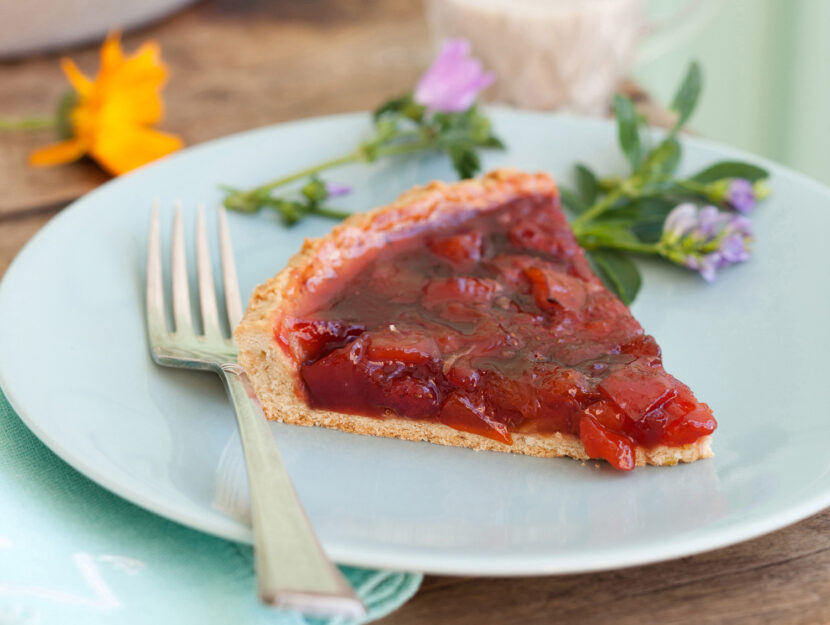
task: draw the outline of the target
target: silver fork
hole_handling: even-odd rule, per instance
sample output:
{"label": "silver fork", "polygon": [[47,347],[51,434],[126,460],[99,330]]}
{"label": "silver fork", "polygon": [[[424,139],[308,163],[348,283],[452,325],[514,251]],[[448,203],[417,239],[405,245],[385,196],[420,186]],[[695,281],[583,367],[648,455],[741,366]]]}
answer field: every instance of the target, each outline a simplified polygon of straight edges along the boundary
{"label": "silver fork", "polygon": [[[175,331],[168,331],[165,316],[158,202],[152,209],[147,253],[146,316],[150,347],[154,361],[160,365],[213,371],[223,379],[230,401],[234,406],[246,461],[251,497],[256,572],[260,599],[265,603],[310,614],[358,617],[365,614],[365,609],[348,582],[325,555],[297,498],[275,441],[245,373],[236,362],[236,348],[233,338],[224,336],[219,320],[203,206],[198,207],[196,238],[199,295],[203,333],[196,334],[192,322],[181,208],[178,202],[175,211],[171,252],[173,307]],[[219,225],[221,257],[228,322],[231,329],[239,323],[242,315],[238,284],[225,211],[219,208]]]}

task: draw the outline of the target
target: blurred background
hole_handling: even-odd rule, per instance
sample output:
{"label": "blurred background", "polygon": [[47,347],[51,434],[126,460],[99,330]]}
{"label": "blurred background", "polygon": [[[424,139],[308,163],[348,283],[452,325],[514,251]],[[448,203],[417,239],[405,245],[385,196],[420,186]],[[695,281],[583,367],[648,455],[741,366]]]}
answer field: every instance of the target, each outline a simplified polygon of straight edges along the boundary
{"label": "blurred background", "polygon": [[[826,144],[830,137],[830,122],[826,104],[830,99],[830,40],[826,35],[830,22],[830,3],[826,0],[703,0],[699,18],[690,17],[686,27],[679,29],[675,38],[658,49],[645,50],[632,75],[658,102],[665,103],[670,96],[680,68],[691,58],[699,59],[705,71],[706,87],[692,124],[701,135],[748,150],[787,164],[826,183],[830,183],[830,152]],[[649,0],[646,7],[650,15],[662,14],[681,4],[681,0]]]}
{"label": "blurred background", "polygon": [[[690,59],[699,59],[705,73],[704,95],[690,126],[699,135],[780,161],[830,184],[830,152],[824,146],[830,127],[824,104],[830,98],[830,0],[200,0],[146,0],[139,2],[107,0],[0,0],[0,119],[49,114],[68,87],[57,58],[68,54],[91,76],[98,67],[98,47],[108,29],[124,27],[124,49],[132,51],[149,38],[159,42],[171,75],[164,93],[166,113],[162,128],[181,136],[188,145],[257,126],[315,115],[370,109],[391,96],[411,89],[444,37],[461,35],[471,39],[473,50],[499,78],[486,97],[514,105],[587,114],[607,114],[609,97],[620,87],[635,98],[652,123],[667,123],[666,106]],[[24,133],[0,134],[0,212],[0,216],[30,211],[53,212],[108,178],[88,160],[45,170],[26,166],[26,154],[54,139],[51,129]]]}
{"label": "blurred background", "polygon": [[[201,2],[178,17],[153,24],[193,2],[189,0],[145,0],[141,3],[106,0],[0,0],[0,54],[16,61],[0,65],[0,114],[23,114],[40,110],[48,104],[40,99],[61,87],[56,63],[48,70],[36,61],[24,68],[20,64],[45,48],[65,51],[98,41],[108,28],[124,25],[141,28],[141,33],[160,39],[173,70],[172,94],[194,79],[183,74],[215,68],[211,76],[203,76],[202,95],[222,100],[223,85],[239,89],[243,79],[269,93],[282,72],[293,92],[285,94],[289,101],[338,92],[340,80],[350,73],[356,91],[383,73],[391,91],[410,80],[415,69],[427,64],[427,2],[391,0],[342,1],[298,0]],[[786,163],[826,182],[830,182],[830,153],[819,138],[830,137],[830,121],[821,104],[830,97],[830,40],[824,35],[830,22],[830,2],[823,0],[642,0],[644,15],[654,33],[636,37],[636,52],[629,58],[627,49],[604,56],[607,65],[619,64],[654,101],[665,104],[689,59],[699,59],[706,73],[706,90],[692,126],[703,135]],[[476,4],[491,12],[501,10],[538,10],[545,5],[573,11],[603,5],[602,11],[613,12],[613,5],[638,4],[638,0],[434,0],[432,4]],[[284,118],[279,109],[253,97],[257,110],[249,120],[266,123]],[[355,95],[344,95],[340,107],[311,104],[309,114],[373,105]],[[221,43],[223,35],[247,21],[250,37],[243,49],[234,33]],[[321,45],[334,52],[341,45],[350,49],[339,63],[314,63],[314,59],[333,58]],[[210,135],[238,129],[242,124],[217,120]],[[584,58],[590,55],[591,37],[583,33],[580,45],[570,45]],[[367,58],[358,76],[348,67],[348,61],[361,53]],[[509,52],[495,44],[494,58],[503,57],[512,64],[520,50]],[[432,37],[459,29],[451,23],[436,29],[433,19]],[[625,23],[607,36],[618,40],[628,36]],[[599,23],[587,24],[595,29],[594,45],[604,37]],[[573,69],[583,75],[598,71],[596,64]],[[33,85],[37,79],[53,79],[53,89]],[[267,29],[267,22],[282,22],[282,29]],[[185,36],[176,41],[164,41],[176,31]],[[455,19],[476,13],[467,7]],[[225,72],[241,69],[241,76],[231,77]],[[260,53],[259,62],[245,57]],[[398,69],[399,81],[388,77]],[[306,79],[297,79],[298,73],[307,71]],[[527,46],[540,45],[526,37]]]}

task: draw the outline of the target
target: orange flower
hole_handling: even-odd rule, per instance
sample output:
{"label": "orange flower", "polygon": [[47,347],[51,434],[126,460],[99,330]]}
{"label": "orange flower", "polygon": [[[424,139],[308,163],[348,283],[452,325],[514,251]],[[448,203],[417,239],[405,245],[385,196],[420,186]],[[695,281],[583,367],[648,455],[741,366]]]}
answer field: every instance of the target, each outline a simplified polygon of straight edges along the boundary
{"label": "orange flower", "polygon": [[153,42],[144,43],[134,54],[125,57],[120,42],[120,36],[115,34],[108,37],[102,46],[99,72],[93,81],[84,75],[70,58],[61,59],[62,68],[77,95],[77,102],[69,113],[69,124],[72,130],[72,138],[37,150],[29,155],[29,164],[36,166],[47,166],[72,162],[87,154],[112,174],[119,175],[182,148],[183,143],[179,137],[150,128],[162,119],[163,109],[160,91],[167,77],[166,68],[161,62],[159,45]]}

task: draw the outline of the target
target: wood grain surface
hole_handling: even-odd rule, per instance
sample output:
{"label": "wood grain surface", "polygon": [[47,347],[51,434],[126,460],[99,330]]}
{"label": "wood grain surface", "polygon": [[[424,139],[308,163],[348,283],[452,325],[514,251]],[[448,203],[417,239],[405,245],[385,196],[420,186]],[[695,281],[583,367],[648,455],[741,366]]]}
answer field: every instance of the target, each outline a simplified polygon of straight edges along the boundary
{"label": "wood grain surface", "polygon": [[[190,145],[229,133],[294,118],[370,108],[385,98],[409,88],[431,58],[421,2],[403,0],[259,0],[251,2],[221,0],[201,3],[163,22],[124,37],[127,50],[150,38],[160,41],[172,77],[165,94],[168,115],[162,127],[180,134]],[[619,625],[744,623],[785,625],[830,623],[830,512],[825,512],[779,532],[732,547],[676,561],[604,573],[553,577],[500,579],[427,577],[420,592],[404,607],[381,621],[384,625],[609,624]],[[26,153],[52,140],[49,132],[0,134],[0,275],[32,234],[70,201],[108,179],[93,163],[85,162],[49,169],[30,169],[25,164]],[[54,54],[0,63],[0,116],[47,113],[65,88]],[[96,49],[89,47],[66,51],[91,73],[97,65]],[[635,92],[652,121],[663,122],[666,114]]]}

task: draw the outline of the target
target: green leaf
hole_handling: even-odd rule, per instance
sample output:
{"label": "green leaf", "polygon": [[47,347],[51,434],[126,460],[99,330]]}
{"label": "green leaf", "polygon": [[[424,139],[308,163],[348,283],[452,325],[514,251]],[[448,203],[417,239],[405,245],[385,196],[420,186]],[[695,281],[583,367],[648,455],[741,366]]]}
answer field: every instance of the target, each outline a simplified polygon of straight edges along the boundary
{"label": "green leaf", "polygon": [[459,119],[462,127],[466,129],[471,140],[477,145],[481,145],[492,137],[492,125],[488,117],[484,114],[475,105],[467,111],[459,115]]}
{"label": "green leaf", "polygon": [[399,131],[398,123],[395,119],[381,118],[375,122],[375,134],[369,141],[379,144],[387,142],[395,137]]}
{"label": "green leaf", "polygon": [[408,94],[400,97],[390,99],[379,106],[373,113],[373,119],[376,121],[388,114],[396,114],[400,112],[406,104],[406,103],[409,98]]}
{"label": "green leaf", "polygon": [[565,187],[559,186],[559,190],[561,199],[566,208],[577,214],[580,214],[586,211],[590,207],[583,200],[581,196],[571,189]]}
{"label": "green leaf", "polygon": [[397,138],[401,130],[399,126],[400,117],[395,115],[384,114],[375,118],[374,125],[374,134],[361,143],[359,149],[362,154],[363,158],[366,162],[373,162],[377,159],[379,148]]}
{"label": "green leaf", "polygon": [[482,147],[494,149],[499,149],[503,150],[506,149],[506,145],[497,136],[491,135],[486,139],[478,144]]}
{"label": "green leaf", "polygon": [[615,220],[626,220],[631,224],[643,222],[657,222],[662,223],[670,211],[677,205],[673,199],[654,197],[646,197],[632,200],[621,206],[597,218],[600,223],[604,219]]}
{"label": "green leaf", "polygon": [[456,113],[434,113],[421,126],[422,133],[433,140],[438,148],[448,154],[460,178],[470,178],[477,174],[482,167],[477,149],[482,148],[504,149],[504,144],[492,132],[492,126],[488,117],[475,106],[467,110]]}
{"label": "green leaf", "polygon": [[248,191],[230,188],[226,188],[227,194],[223,201],[223,205],[230,210],[252,213],[256,212],[266,205],[269,199],[269,191],[261,189],[256,189]]}
{"label": "green leaf", "polygon": [[614,114],[617,121],[619,144],[624,154],[631,165],[632,170],[637,170],[641,160],[641,146],[637,114],[633,102],[623,95],[618,94],[614,96],[613,105]]}
{"label": "green leaf", "polygon": [[655,221],[653,222],[642,222],[636,223],[631,226],[631,231],[642,243],[655,244],[660,241],[663,231],[663,221]]}
{"label": "green leaf", "polygon": [[280,215],[285,226],[292,226],[299,222],[308,210],[308,207],[299,202],[291,201],[280,198],[270,198],[262,204],[277,211]]}
{"label": "green leaf", "polygon": [[479,157],[475,150],[466,145],[460,144],[454,144],[447,147],[447,152],[460,179],[465,179],[474,177],[480,169],[481,165]]}
{"label": "green leaf", "polygon": [[580,244],[587,248],[600,247],[604,245],[623,244],[639,244],[640,242],[636,235],[631,232],[630,228],[632,224],[626,220],[606,220],[601,222],[594,222],[591,226],[580,231],[579,238]]}
{"label": "green leaf", "polygon": [[670,175],[675,172],[682,156],[682,149],[680,143],[673,137],[669,136],[652,150],[648,155],[639,169],[638,173],[649,176]]}
{"label": "green leaf", "polygon": [[598,270],[598,274],[609,289],[613,292],[628,306],[634,301],[640,289],[642,282],[641,274],[636,266],[627,255],[615,250],[600,249],[587,252]]}
{"label": "green leaf", "polygon": [[594,173],[586,166],[580,164],[575,165],[576,182],[578,191],[583,202],[588,206],[593,205],[596,201],[599,191],[599,183]]}
{"label": "green leaf", "polygon": [[676,207],[677,203],[674,199],[653,197],[639,199],[634,202],[632,208],[635,212],[637,222],[643,222],[654,223],[652,222],[662,223],[671,211]]}
{"label": "green leaf", "polygon": [[671,104],[671,109],[676,112],[678,116],[671,133],[673,133],[682,128],[691,116],[697,105],[702,88],[702,73],[698,62],[694,61],[690,65],[684,78]]}
{"label": "green leaf", "polygon": [[624,205],[598,217],[595,223],[600,224],[608,223],[624,225],[641,243],[656,243],[661,237],[664,222],[667,216],[677,204],[676,200],[665,198],[648,197],[633,200]]}
{"label": "green leaf", "polygon": [[690,179],[701,184],[706,184],[728,178],[742,178],[754,182],[769,177],[769,172],[762,168],[748,163],[737,161],[722,161],[710,166],[691,177]]}
{"label": "green leaf", "polygon": [[420,122],[423,118],[425,112],[425,108],[414,101],[412,93],[408,93],[399,97],[390,99],[384,103],[373,112],[373,119],[377,121],[386,116],[401,116]]}

